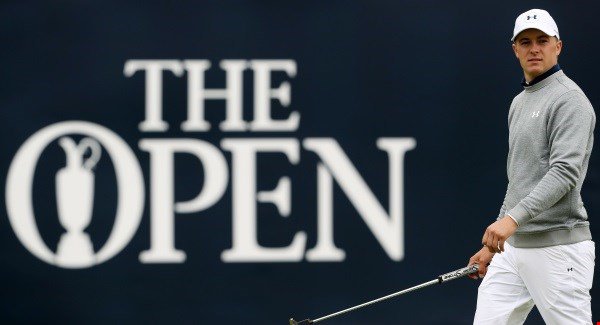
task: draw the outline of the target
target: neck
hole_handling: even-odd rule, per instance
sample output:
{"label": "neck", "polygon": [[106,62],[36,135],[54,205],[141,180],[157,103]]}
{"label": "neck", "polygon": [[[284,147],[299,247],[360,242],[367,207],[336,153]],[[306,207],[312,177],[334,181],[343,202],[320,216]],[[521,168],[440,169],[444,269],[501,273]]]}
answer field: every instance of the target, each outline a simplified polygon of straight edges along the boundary
{"label": "neck", "polygon": [[528,75],[524,73],[524,78],[521,84],[525,87],[529,87],[532,86],[545,79],[549,76],[558,71],[562,69],[560,67],[557,63],[556,65],[547,70],[540,74],[535,75]]}

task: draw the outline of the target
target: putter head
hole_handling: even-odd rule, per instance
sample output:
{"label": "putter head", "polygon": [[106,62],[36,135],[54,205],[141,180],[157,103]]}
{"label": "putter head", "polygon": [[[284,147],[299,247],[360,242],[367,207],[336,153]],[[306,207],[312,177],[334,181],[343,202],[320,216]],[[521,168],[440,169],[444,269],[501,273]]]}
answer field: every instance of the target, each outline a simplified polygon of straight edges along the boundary
{"label": "putter head", "polygon": [[289,323],[291,325],[302,325],[313,324],[313,321],[309,319],[306,319],[299,322],[296,321],[292,318],[290,318]]}

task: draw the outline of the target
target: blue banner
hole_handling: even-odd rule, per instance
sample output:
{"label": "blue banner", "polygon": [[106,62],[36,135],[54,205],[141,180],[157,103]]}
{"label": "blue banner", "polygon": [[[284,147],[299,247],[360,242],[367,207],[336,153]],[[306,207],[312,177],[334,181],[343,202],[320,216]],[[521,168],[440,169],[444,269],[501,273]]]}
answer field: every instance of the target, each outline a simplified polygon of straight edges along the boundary
{"label": "blue banner", "polygon": [[[2,295],[0,319],[3,323],[141,323],[286,324],[289,319],[317,318],[436,278],[467,265],[468,260],[480,247],[483,230],[496,219],[506,190],[507,116],[511,99],[520,92],[523,75],[510,44],[515,17],[532,6],[515,0],[498,3],[431,1],[300,1],[102,2],[71,1],[28,3],[11,2],[0,5],[2,80],[0,91],[2,141],[0,181],[4,206],[0,220]],[[478,281],[464,279],[429,287],[331,319],[327,324],[471,324],[474,316]],[[600,22],[595,16],[597,4],[551,3],[544,6],[557,20],[565,46],[559,60],[564,72],[581,86],[593,105],[600,105],[594,42]],[[593,151],[582,193],[594,237],[598,236],[595,219],[600,213],[600,182],[599,153]],[[529,315],[528,324],[543,323],[536,310]],[[596,321],[600,306],[592,299],[592,311]]]}

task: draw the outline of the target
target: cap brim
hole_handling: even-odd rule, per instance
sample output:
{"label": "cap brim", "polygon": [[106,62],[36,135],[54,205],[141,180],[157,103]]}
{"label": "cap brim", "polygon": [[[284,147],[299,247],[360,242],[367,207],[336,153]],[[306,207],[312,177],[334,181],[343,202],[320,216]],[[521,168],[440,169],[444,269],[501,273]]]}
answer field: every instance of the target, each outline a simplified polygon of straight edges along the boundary
{"label": "cap brim", "polygon": [[554,31],[550,30],[546,30],[543,28],[527,26],[523,28],[514,33],[513,37],[511,39],[513,42],[520,33],[528,29],[536,29],[541,31],[547,35],[550,36],[557,36],[557,35]]}

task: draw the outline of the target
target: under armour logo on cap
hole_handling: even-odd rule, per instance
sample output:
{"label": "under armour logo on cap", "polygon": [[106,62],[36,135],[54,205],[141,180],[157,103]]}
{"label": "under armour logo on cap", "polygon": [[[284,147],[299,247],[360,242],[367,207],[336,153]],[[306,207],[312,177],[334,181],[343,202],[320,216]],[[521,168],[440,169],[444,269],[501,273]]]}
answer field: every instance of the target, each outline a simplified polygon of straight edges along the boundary
{"label": "under armour logo on cap", "polygon": [[530,20],[532,18],[533,19],[537,19],[537,15],[532,15],[534,16],[527,16],[527,20]]}

